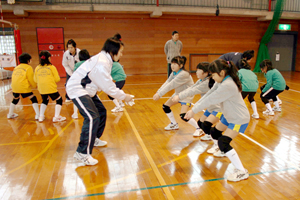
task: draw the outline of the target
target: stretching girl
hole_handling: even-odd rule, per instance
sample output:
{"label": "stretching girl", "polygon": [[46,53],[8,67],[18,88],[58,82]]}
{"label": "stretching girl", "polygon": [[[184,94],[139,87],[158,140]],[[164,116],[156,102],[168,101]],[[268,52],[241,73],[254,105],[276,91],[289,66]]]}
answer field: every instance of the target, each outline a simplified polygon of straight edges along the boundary
{"label": "stretching girl", "polygon": [[35,112],[35,119],[38,120],[39,116],[39,111],[37,98],[36,97],[33,93],[31,87],[35,88],[36,87],[36,83],[34,82],[33,75],[33,70],[31,66],[29,65],[31,62],[31,58],[32,58],[28,53],[24,53],[19,56],[19,59],[20,65],[14,68],[14,70],[12,74],[12,83],[11,85],[13,93],[13,99],[10,105],[9,113],[7,114],[7,118],[10,118],[9,119],[18,117],[18,114],[14,113],[15,106],[16,106],[20,99],[20,95],[24,98],[28,98],[31,100],[33,108]]}
{"label": "stretching girl", "polygon": [[42,103],[40,109],[39,122],[41,122],[45,120],[45,116],[44,114],[47,107],[49,101],[49,97],[54,101],[56,101],[55,110],[55,115],[53,118],[53,122],[58,122],[66,120],[66,118],[61,116],[60,117],[60,113],[63,101],[57,89],[57,85],[56,83],[60,81],[60,78],[57,71],[56,67],[51,64],[51,54],[47,51],[41,51],[39,55],[40,60],[40,64],[36,67],[34,76],[34,80],[37,84],[39,93],[41,94],[42,98]]}
{"label": "stretching girl", "polygon": [[[165,94],[170,91],[174,89],[175,89],[175,92],[170,99],[169,98],[165,104],[163,104],[163,109],[164,111],[167,115],[171,122],[169,125],[165,127],[165,130],[174,130],[179,129],[178,123],[176,121],[173,113],[170,108],[174,105],[178,103],[179,102],[173,102],[172,99],[175,95],[177,95],[184,90],[190,87],[194,84],[193,80],[190,74],[185,69],[184,71],[184,66],[186,61],[186,57],[182,56],[175,56],[171,61],[171,67],[173,72],[171,74],[165,83],[164,83],[153,97],[153,100],[157,101],[158,100]],[[187,97],[181,100],[181,112],[180,116],[183,121],[187,122],[193,126],[197,129],[199,127],[197,123],[194,119],[190,119],[188,120],[184,119],[185,114],[190,106],[192,102],[193,98],[193,96],[191,97]]]}
{"label": "stretching girl", "polygon": [[[197,94],[199,94],[202,96],[201,97],[210,89],[209,85],[212,79],[210,79],[210,74],[208,71],[209,63],[207,62],[202,62],[197,65],[197,69],[196,73],[197,77],[199,80],[192,86],[181,92],[177,95],[174,96],[172,100],[174,102],[180,102],[188,97],[192,97]],[[193,135],[193,136],[198,137],[204,134],[204,132],[201,128],[201,124],[200,126],[198,122],[198,124],[199,128],[196,128],[196,130]]]}
{"label": "stretching girl", "polygon": [[255,73],[251,71],[251,67],[245,59],[241,59],[239,63],[240,69],[238,72],[238,75],[242,85],[242,93],[241,93],[244,100],[248,95],[248,99],[250,103],[253,110],[253,114],[251,116],[254,118],[258,119],[259,117],[257,110],[256,101],[255,103],[254,97],[258,88],[259,85],[256,74]]}
{"label": "stretching girl", "polygon": [[[243,133],[247,127],[250,120],[250,114],[241,95],[242,86],[237,75],[237,69],[232,62],[221,60],[216,60],[211,63],[209,69],[212,74],[212,78],[220,84],[215,84],[213,88],[203,97],[197,102],[191,110],[187,112],[185,118],[188,119],[192,118],[198,112],[211,105],[220,104],[224,116],[221,118],[221,122],[211,129],[211,135],[213,139],[218,141],[218,147],[230,160],[236,169],[233,173],[228,176],[226,180],[233,181],[240,181],[249,177],[248,171],[243,166],[235,150],[230,146],[230,142],[239,134],[239,132]],[[223,130],[226,132],[222,135]]]}
{"label": "stretching girl", "polygon": [[[263,102],[267,108],[267,110],[263,112],[263,114],[270,115],[274,115],[274,111],[276,111],[281,112],[281,108],[278,101],[277,95],[284,91],[286,88],[286,84],[285,80],[281,74],[278,70],[273,68],[272,63],[270,60],[263,60],[260,64],[261,71],[264,73],[267,80],[267,84],[263,85],[261,88],[262,93],[260,95]],[[268,99],[272,99],[275,106],[272,109]]]}

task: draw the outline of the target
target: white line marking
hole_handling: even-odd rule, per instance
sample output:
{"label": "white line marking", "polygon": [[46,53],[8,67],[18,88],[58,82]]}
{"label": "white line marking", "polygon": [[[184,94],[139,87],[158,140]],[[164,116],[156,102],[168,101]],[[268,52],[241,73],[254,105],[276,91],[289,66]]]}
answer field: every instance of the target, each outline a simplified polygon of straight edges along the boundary
{"label": "white line marking", "polygon": [[249,140],[256,144],[270,153],[275,156],[279,158],[285,162],[286,162],[290,165],[291,165],[297,169],[300,170],[300,168],[295,164],[289,161],[288,161],[284,158],[280,156],[274,152],[262,145],[246,135],[242,133],[240,133],[240,134]]}

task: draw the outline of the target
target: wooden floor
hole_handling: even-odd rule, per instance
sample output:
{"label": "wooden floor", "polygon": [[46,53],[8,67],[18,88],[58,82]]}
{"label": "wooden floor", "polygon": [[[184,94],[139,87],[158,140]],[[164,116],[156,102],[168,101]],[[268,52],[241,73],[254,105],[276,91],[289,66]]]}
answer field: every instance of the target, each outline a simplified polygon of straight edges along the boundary
{"label": "wooden floor", "polygon": [[[300,73],[282,72],[291,89],[279,95],[283,102],[282,111],[274,116],[265,116],[261,113],[265,108],[257,93],[256,97],[260,120],[252,119],[244,135],[240,135],[231,143],[239,155],[245,168],[249,170],[250,178],[237,183],[227,182],[225,177],[235,169],[227,158],[216,158],[206,152],[213,142],[204,142],[192,136],[195,129],[180,119],[180,106],[176,105],[172,109],[181,129],[174,131],[164,131],[164,127],[170,123],[161,106],[168,98],[163,98],[156,102],[152,100],[152,96],[166,79],[166,75],[128,76],[124,89],[125,92],[135,95],[136,104],[132,107],[126,106],[124,112],[115,114],[110,111],[115,105],[102,93],[100,97],[108,111],[108,117],[105,131],[102,139],[108,142],[107,147],[94,148],[93,157],[100,161],[96,166],[84,166],[73,159],[79,140],[83,118],[72,120],[73,104],[63,104],[61,115],[67,117],[67,122],[52,123],[52,118],[54,114],[54,102],[50,102],[46,112],[46,119],[42,124],[34,120],[34,112],[29,100],[20,101],[15,111],[20,116],[15,119],[7,119],[8,108],[12,98],[12,93],[9,80],[0,81],[0,128],[0,199],[25,199],[118,199],[123,200],[152,199],[156,200],[165,199],[193,200],[200,199],[245,199],[249,200],[258,199],[300,199]],[[60,94],[65,95],[64,79],[58,84]],[[260,73],[259,77],[260,85],[266,81]],[[34,91],[41,103],[41,98],[36,89]],[[252,114],[250,103],[246,102],[248,108]],[[170,97],[173,92],[169,92],[165,97]],[[197,119],[204,113],[196,114]],[[200,96],[195,96],[195,103]]]}

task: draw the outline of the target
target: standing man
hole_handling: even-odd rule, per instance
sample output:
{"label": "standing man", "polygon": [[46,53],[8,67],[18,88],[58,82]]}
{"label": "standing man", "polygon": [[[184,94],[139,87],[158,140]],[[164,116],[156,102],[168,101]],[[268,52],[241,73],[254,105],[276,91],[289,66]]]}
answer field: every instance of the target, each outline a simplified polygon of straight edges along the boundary
{"label": "standing man", "polygon": [[[66,85],[69,79],[73,73],[75,64],[78,62],[79,62],[79,55],[80,49],[76,48],[76,44],[74,40],[72,39],[70,39],[67,43],[67,48],[68,50],[64,53],[63,57],[62,64],[65,69],[66,73]],[[66,103],[71,102],[71,101],[67,94],[66,95]]]}
{"label": "standing man", "polygon": [[172,39],[166,42],[164,49],[164,51],[167,57],[168,67],[168,77],[169,77],[172,71],[171,66],[171,62],[172,58],[177,57],[175,56],[180,56],[183,46],[181,41],[179,39],[179,33],[177,31],[173,31],[172,34]]}

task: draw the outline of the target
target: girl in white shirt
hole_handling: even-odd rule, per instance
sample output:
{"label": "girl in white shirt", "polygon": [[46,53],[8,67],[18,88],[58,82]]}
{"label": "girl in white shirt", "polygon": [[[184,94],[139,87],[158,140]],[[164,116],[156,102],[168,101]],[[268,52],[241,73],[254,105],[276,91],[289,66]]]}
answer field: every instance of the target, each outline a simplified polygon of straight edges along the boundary
{"label": "girl in white shirt", "polygon": [[[179,129],[178,123],[176,121],[173,113],[170,108],[171,107],[180,102],[173,102],[172,99],[175,95],[177,95],[184,90],[195,84],[194,83],[190,73],[183,69],[186,61],[186,57],[182,56],[175,56],[171,61],[171,67],[173,72],[171,74],[165,83],[164,83],[153,97],[153,100],[157,101],[158,100],[164,95],[168,92],[174,89],[175,89],[175,92],[170,99],[169,98],[165,104],[163,104],[163,109],[166,114],[170,120],[172,122],[167,126],[165,128],[165,130],[174,130]],[[188,120],[184,119],[185,114],[191,105],[194,96],[193,96],[180,100],[181,106],[181,113],[180,115],[181,119],[195,127],[196,129],[199,128],[197,122],[193,119]]]}

